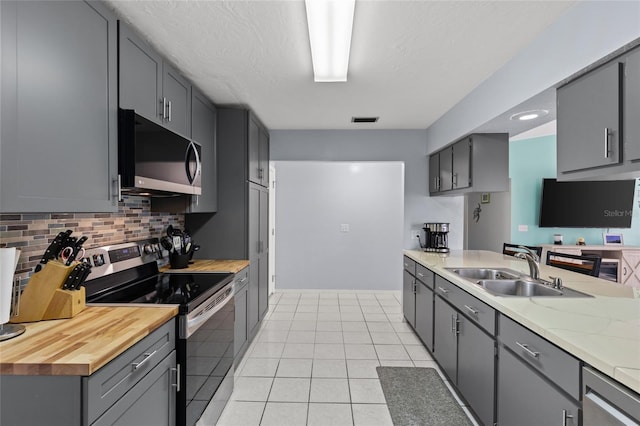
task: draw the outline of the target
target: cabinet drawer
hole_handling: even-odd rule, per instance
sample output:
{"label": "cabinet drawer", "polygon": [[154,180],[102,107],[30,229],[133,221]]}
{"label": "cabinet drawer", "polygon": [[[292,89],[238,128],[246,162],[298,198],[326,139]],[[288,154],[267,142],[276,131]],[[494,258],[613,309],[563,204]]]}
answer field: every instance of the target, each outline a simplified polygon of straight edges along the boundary
{"label": "cabinet drawer", "polygon": [[578,401],[580,394],[580,361],[546,340],[507,317],[500,314],[498,331],[500,343],[511,350],[530,365]]}
{"label": "cabinet drawer", "polygon": [[170,320],[89,377],[84,378],[86,386],[83,387],[84,397],[88,403],[86,408],[88,423],[90,424],[115,403],[168,355],[175,349],[175,320]]}
{"label": "cabinet drawer", "polygon": [[415,276],[416,274],[416,262],[406,256],[405,255],[403,263],[404,269],[412,275]]}
{"label": "cabinet drawer", "polygon": [[425,267],[421,265],[416,263],[416,278],[419,280],[431,289],[435,288],[434,287],[434,273]]}
{"label": "cabinet drawer", "polygon": [[236,292],[241,289],[248,284],[249,280],[249,267],[246,267],[234,275],[234,292]]}
{"label": "cabinet drawer", "polygon": [[493,308],[461,289],[454,284],[435,274],[435,292],[448,301],[457,309],[470,319],[476,323],[487,332],[493,336],[495,335],[495,318],[496,314]]}

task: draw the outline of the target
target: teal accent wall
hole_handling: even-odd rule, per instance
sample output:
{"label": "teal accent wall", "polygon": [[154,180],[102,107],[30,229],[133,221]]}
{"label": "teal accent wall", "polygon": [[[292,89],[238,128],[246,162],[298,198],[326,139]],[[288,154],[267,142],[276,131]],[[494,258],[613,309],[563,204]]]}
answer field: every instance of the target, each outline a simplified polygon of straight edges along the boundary
{"label": "teal accent wall", "polygon": [[[602,232],[623,233],[625,245],[640,246],[640,200],[638,199],[640,191],[640,179],[636,180],[636,188],[633,207],[632,227],[625,229],[581,228],[538,228],[542,185],[542,178],[556,178],[556,135],[546,136],[520,140],[510,142],[509,151],[509,174],[511,181],[511,239],[514,243],[531,245],[542,244],[553,244],[553,234],[563,234],[564,245],[573,245],[579,237],[583,237],[588,245],[602,245]],[[518,225],[527,225],[529,231],[523,232],[518,230]]]}

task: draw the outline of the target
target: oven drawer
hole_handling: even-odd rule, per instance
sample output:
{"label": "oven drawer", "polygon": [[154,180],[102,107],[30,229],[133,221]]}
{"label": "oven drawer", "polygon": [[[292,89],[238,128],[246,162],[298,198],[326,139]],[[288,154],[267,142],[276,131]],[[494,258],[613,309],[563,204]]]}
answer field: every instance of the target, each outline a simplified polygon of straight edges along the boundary
{"label": "oven drawer", "polygon": [[93,374],[83,378],[85,382],[83,398],[87,401],[86,408],[87,412],[85,417],[90,425],[93,422],[150,372],[158,364],[175,349],[175,320],[170,320]]}

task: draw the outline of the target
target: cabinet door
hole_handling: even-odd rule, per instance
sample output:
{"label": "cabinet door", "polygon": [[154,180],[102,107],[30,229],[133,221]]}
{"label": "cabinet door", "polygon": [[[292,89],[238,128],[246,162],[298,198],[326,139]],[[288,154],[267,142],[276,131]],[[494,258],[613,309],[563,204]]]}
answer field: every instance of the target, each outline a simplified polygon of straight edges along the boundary
{"label": "cabinet door", "polygon": [[431,351],[433,351],[433,313],[434,315],[433,299],[434,295],[432,290],[419,280],[416,281],[415,310],[415,328],[416,332],[427,348]]}
{"label": "cabinet door", "polygon": [[458,316],[456,310],[453,308],[440,297],[436,295],[434,310],[434,333],[433,354],[449,378],[453,383],[457,383],[457,326]]}
{"label": "cabinet door", "polygon": [[260,181],[261,185],[265,187],[269,187],[269,169],[270,147],[270,141],[268,132],[263,128],[261,127],[259,132],[260,144],[259,142],[260,156],[260,165],[259,169],[260,177]]}
{"label": "cabinet door", "polygon": [[403,304],[403,310],[404,316],[410,325],[415,328],[415,311],[416,307],[415,298],[415,278],[409,273],[405,270],[403,270],[403,290],[402,294]]}
{"label": "cabinet door", "polygon": [[248,339],[247,320],[248,304],[247,295],[248,285],[244,285],[234,296],[235,308],[234,335],[234,358],[240,353]]}
{"label": "cabinet door", "polygon": [[561,173],[618,164],[621,160],[620,143],[621,132],[620,123],[621,80],[622,64],[615,61],[607,65],[593,71],[573,82],[558,89],[557,94],[557,157],[558,171]]}
{"label": "cabinet door", "polygon": [[453,164],[452,181],[452,189],[466,188],[470,186],[471,172],[471,139],[467,138],[456,143],[452,146],[452,160]]}
{"label": "cabinet door", "polygon": [[261,185],[260,166],[261,168],[260,159],[260,129],[259,125],[251,113],[250,115],[248,137],[248,177],[250,181]]}
{"label": "cabinet door", "polygon": [[534,371],[530,366],[520,360],[504,347],[500,347],[498,360],[497,407],[497,424],[506,426],[511,425],[532,426],[561,424],[569,426],[577,426],[579,422],[579,409],[578,404],[567,397]]}
{"label": "cabinet door", "polygon": [[127,25],[120,21],[119,30],[119,106],[124,109],[133,109],[140,115],[159,124],[163,124],[162,85],[162,58]]}
{"label": "cabinet door", "polygon": [[625,81],[624,88],[625,92],[624,99],[625,104],[623,141],[624,139],[624,154],[626,161],[640,160],[640,120],[638,119],[640,116],[640,49],[636,49],[626,58],[625,69]]}
{"label": "cabinet door", "polygon": [[640,251],[624,250],[626,251],[622,251],[621,274],[621,280],[624,285],[636,287],[640,287]]}
{"label": "cabinet door", "polygon": [[0,212],[102,212],[117,211],[116,189],[114,183],[117,178],[117,19],[102,3],[75,1],[1,1],[1,10],[1,53],[0,141],[2,154],[0,160]]}
{"label": "cabinet door", "polygon": [[485,425],[492,425],[494,421],[495,363],[495,341],[471,321],[459,314],[458,355],[457,384],[458,388],[476,414]]}
{"label": "cabinet door", "polygon": [[99,418],[93,424],[94,426],[107,425],[111,426],[122,425],[145,425],[172,426],[176,424],[176,385],[177,381],[176,358],[176,352],[174,351],[165,358],[126,394],[121,398]]}
{"label": "cabinet door", "polygon": [[258,298],[259,308],[259,318],[261,319],[265,315],[268,308],[268,286],[269,282],[268,269],[268,243],[269,239],[268,230],[268,216],[269,212],[268,207],[269,194],[267,190],[261,189],[259,192],[260,201],[259,212],[259,229],[260,241],[259,246],[260,250],[259,281],[259,294]]}
{"label": "cabinet door", "polygon": [[163,96],[167,102],[167,111],[164,124],[167,128],[187,138],[191,138],[191,83],[178,73],[178,71],[174,68],[164,61],[163,66]]}
{"label": "cabinet door", "polygon": [[447,191],[453,188],[452,184],[453,174],[453,151],[452,147],[449,147],[439,152],[440,172],[439,191]]}
{"label": "cabinet door", "polygon": [[250,335],[258,323],[259,319],[259,295],[260,273],[260,235],[259,231],[260,221],[260,191],[258,186],[251,184],[249,190],[249,204],[248,208],[249,214],[249,220],[248,245],[250,268],[249,272],[248,307],[248,316],[247,314],[248,328]]}
{"label": "cabinet door", "polygon": [[201,159],[202,167],[202,194],[192,196],[191,200],[190,213],[214,212],[217,210],[217,186],[216,131],[216,113],[215,108],[211,102],[200,92],[194,88],[192,92],[192,100],[191,129],[192,139],[201,145],[202,149]]}
{"label": "cabinet door", "polygon": [[439,191],[440,181],[440,158],[439,153],[436,153],[429,156],[429,192],[434,193]]}

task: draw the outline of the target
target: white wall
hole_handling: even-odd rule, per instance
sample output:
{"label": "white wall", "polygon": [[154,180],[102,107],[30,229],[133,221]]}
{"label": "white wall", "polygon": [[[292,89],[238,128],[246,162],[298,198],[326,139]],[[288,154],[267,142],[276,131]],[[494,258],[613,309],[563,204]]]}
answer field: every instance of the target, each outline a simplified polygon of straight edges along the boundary
{"label": "white wall", "polygon": [[570,9],[538,37],[433,124],[427,129],[428,152],[432,152],[465,135],[487,122],[536,95],[552,87],[605,56],[640,37],[640,1],[581,1]]}
{"label": "white wall", "polygon": [[451,231],[449,235],[449,244],[452,249],[463,249],[464,200],[463,196],[451,197],[428,197],[428,163],[426,141],[426,130],[270,130],[271,147],[270,156],[272,161],[398,161],[405,164],[404,197],[403,248],[416,248],[418,243],[414,236],[421,231],[423,222],[449,222]]}
{"label": "white wall", "polygon": [[276,287],[284,289],[400,290],[402,281],[400,264],[402,259],[403,231],[404,165],[400,162],[294,162],[275,162],[277,185],[276,244],[278,248],[276,259]]}

